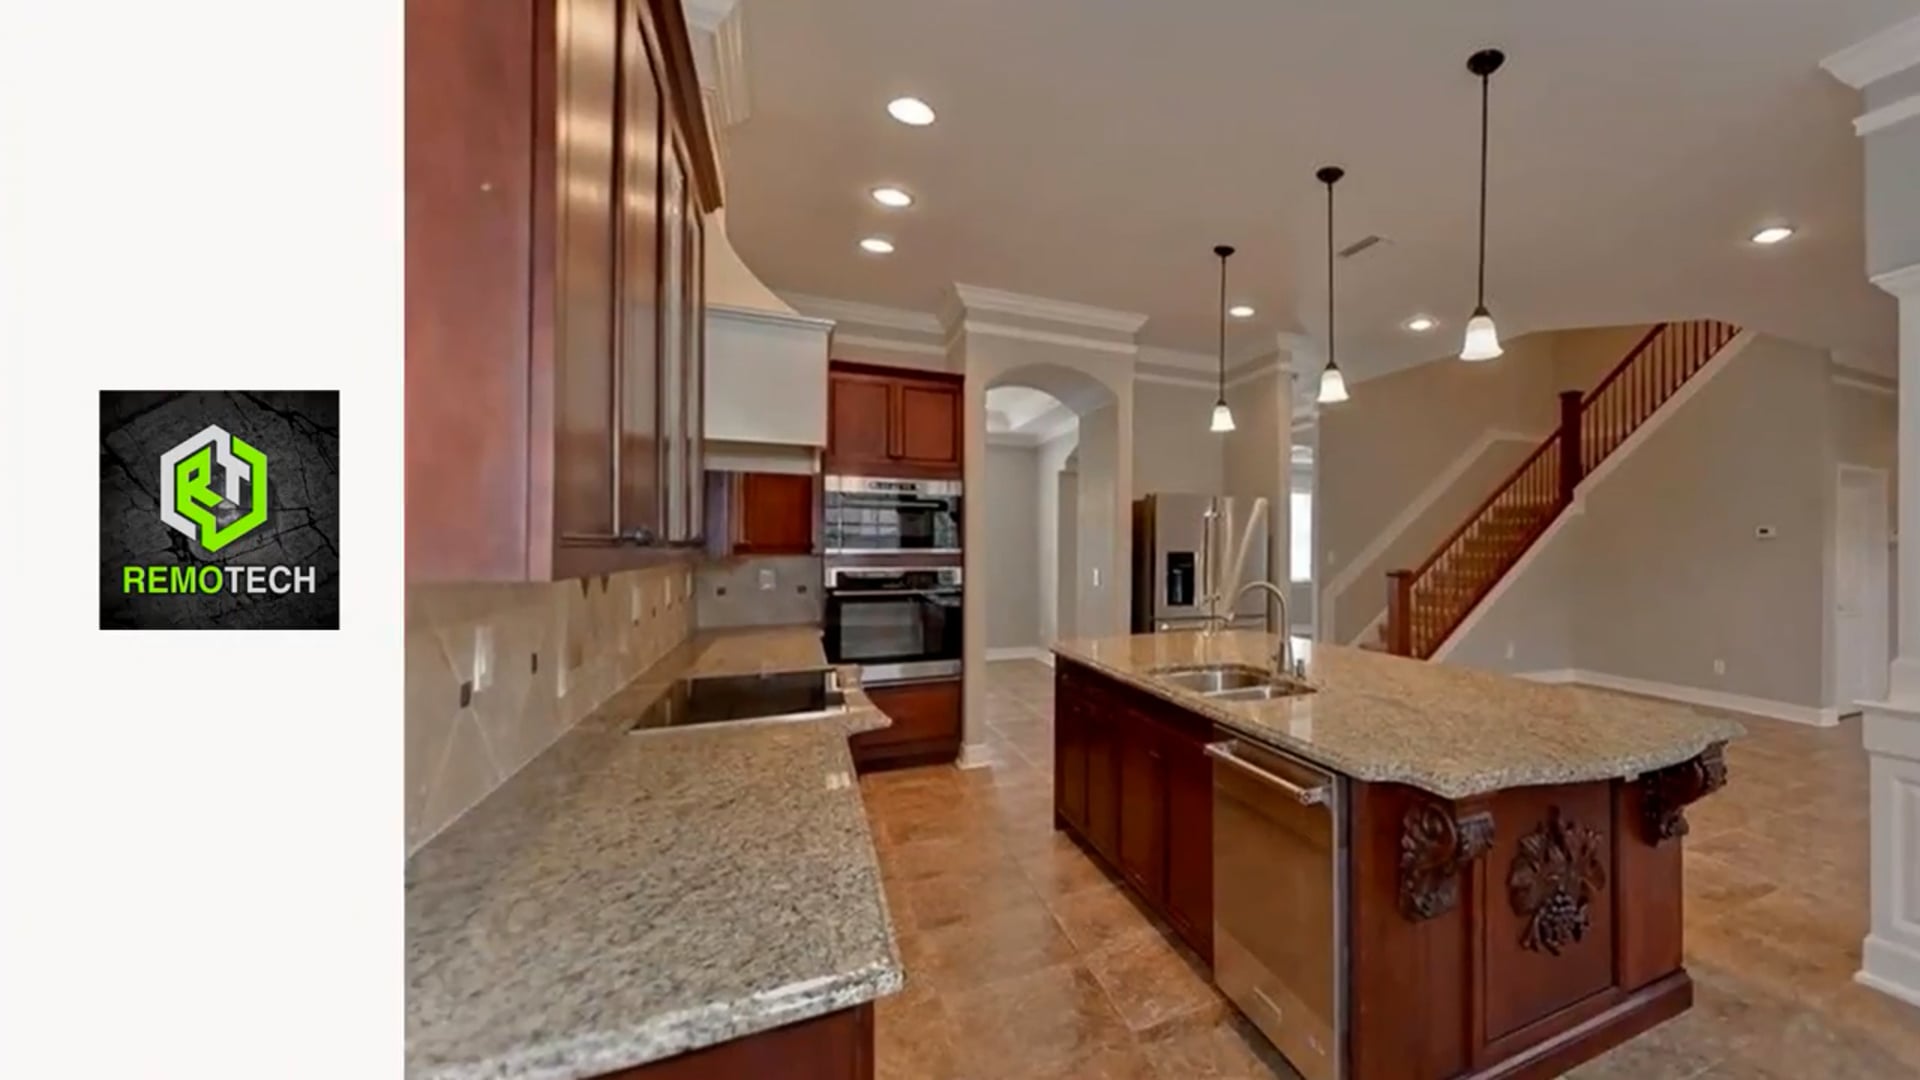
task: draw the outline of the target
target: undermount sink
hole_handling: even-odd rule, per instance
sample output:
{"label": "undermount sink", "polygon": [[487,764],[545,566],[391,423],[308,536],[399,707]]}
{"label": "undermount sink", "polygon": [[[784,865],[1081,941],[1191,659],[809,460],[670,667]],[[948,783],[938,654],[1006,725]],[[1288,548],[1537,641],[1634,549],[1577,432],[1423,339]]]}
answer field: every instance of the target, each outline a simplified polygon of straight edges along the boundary
{"label": "undermount sink", "polygon": [[1270,682],[1272,675],[1267,670],[1243,665],[1165,667],[1149,672],[1156,680],[1174,687],[1210,696],[1230,691],[1259,687]]}
{"label": "undermount sink", "polygon": [[1213,692],[1203,695],[1217,701],[1232,702],[1255,702],[1308,694],[1314,692],[1313,688],[1305,684],[1288,680]]}

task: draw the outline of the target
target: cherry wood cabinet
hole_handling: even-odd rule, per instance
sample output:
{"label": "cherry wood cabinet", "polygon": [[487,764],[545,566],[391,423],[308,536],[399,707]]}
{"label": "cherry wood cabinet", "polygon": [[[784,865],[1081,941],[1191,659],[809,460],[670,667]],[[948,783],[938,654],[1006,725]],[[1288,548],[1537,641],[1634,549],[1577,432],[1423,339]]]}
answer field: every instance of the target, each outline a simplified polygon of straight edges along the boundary
{"label": "cherry wood cabinet", "polygon": [[962,468],[961,380],[957,376],[836,362],[829,373],[829,444],[825,455],[828,471],[849,474],[958,477]]}
{"label": "cherry wood cabinet", "polygon": [[1204,721],[1154,704],[1150,699],[1063,660],[1056,665],[1055,730],[1055,823],[1078,837],[1104,861],[1205,960],[1212,961],[1212,771],[1203,750],[1211,729]]}
{"label": "cherry wood cabinet", "polygon": [[408,0],[406,7],[406,556],[409,581],[543,580],[640,566],[697,541],[701,532],[704,269],[703,215],[719,207],[718,180],[681,6],[670,0],[535,0],[525,3]]}
{"label": "cherry wood cabinet", "polygon": [[867,688],[864,693],[893,723],[887,728],[853,734],[849,741],[856,766],[860,771],[954,761],[958,754],[962,736],[963,679],[955,678],[905,683]]}
{"label": "cherry wood cabinet", "polygon": [[805,555],[815,552],[818,527],[815,510],[819,476],[808,474],[709,472],[704,480],[706,528],[709,550],[716,555]]}

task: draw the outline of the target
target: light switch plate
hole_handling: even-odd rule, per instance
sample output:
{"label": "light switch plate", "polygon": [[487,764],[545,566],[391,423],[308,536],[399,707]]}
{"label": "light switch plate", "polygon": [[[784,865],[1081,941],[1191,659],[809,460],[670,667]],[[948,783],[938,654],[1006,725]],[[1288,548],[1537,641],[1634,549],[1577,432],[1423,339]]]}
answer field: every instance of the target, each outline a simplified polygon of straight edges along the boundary
{"label": "light switch plate", "polygon": [[762,591],[773,591],[777,586],[776,572],[770,568],[760,568],[757,572],[757,580],[758,588]]}
{"label": "light switch plate", "polygon": [[481,624],[476,629],[474,648],[473,677],[473,686],[476,691],[485,691],[491,687],[494,656],[494,642],[493,627]]}

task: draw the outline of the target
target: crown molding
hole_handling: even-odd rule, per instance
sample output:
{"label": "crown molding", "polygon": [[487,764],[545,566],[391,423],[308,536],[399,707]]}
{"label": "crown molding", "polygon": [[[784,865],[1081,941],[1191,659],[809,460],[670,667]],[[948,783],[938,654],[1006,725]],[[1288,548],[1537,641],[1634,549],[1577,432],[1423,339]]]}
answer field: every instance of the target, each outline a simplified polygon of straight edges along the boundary
{"label": "crown molding", "polygon": [[1905,267],[1873,275],[1870,279],[1873,284],[1900,298],[1920,298],[1920,262]]}
{"label": "crown molding", "polygon": [[735,321],[756,322],[792,328],[814,330],[824,334],[832,330],[836,324],[830,319],[800,314],[714,303],[707,304],[707,314]]}
{"label": "crown molding", "polygon": [[1835,385],[1852,388],[1884,396],[1897,396],[1898,390],[1897,386],[1875,382],[1849,375],[1837,373],[1830,373],[1830,382]]}
{"label": "crown molding", "polygon": [[1915,94],[1872,110],[1856,118],[1853,123],[1857,135],[1862,136],[1902,123],[1920,115],[1920,94]]}
{"label": "crown molding", "polygon": [[715,118],[720,127],[731,127],[745,122],[751,115],[752,107],[745,48],[742,12],[736,9],[721,20],[714,31],[713,49]]}
{"label": "crown molding", "polygon": [[950,350],[963,334],[1002,338],[1071,347],[1133,356],[1137,355],[1138,347],[1135,343],[1038,330],[968,318],[961,324],[946,345]]}
{"label": "crown molding", "polygon": [[1141,372],[1136,369],[1134,379],[1135,383],[1145,383],[1214,391],[1218,384],[1214,378],[1204,376],[1196,372],[1193,376],[1176,375],[1157,372]]}
{"label": "crown molding", "polygon": [[835,344],[896,352],[944,357],[948,356],[948,349],[941,345],[869,335],[845,334],[836,332],[833,339]]}
{"label": "crown molding", "polygon": [[803,313],[831,319],[839,323],[851,323],[937,336],[943,333],[942,324],[936,317],[918,311],[792,292],[779,292],[780,297]]}
{"label": "crown molding", "polygon": [[1834,53],[1822,60],[1819,65],[1835,78],[1855,89],[1861,89],[1872,83],[1920,64],[1920,16],[1914,16]]}
{"label": "crown molding", "polygon": [[1014,315],[1129,334],[1136,334],[1148,319],[1146,315],[955,282],[952,288],[952,296],[968,315],[977,311]]}

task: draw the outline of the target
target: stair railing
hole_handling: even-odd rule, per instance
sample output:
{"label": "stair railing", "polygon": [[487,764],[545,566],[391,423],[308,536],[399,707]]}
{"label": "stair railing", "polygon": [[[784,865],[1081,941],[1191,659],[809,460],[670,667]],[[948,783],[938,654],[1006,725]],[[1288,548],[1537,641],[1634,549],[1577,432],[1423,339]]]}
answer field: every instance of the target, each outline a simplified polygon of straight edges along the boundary
{"label": "stair railing", "polygon": [[1415,569],[1389,572],[1384,644],[1390,653],[1421,658],[1430,657],[1574,499],[1578,484],[1740,332],[1739,327],[1712,319],[1655,324],[1591,392],[1561,391],[1559,429],[1546,439]]}

